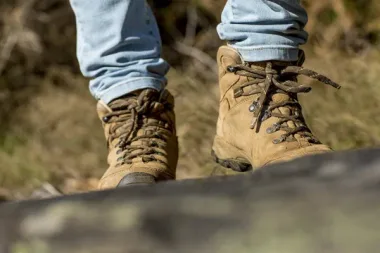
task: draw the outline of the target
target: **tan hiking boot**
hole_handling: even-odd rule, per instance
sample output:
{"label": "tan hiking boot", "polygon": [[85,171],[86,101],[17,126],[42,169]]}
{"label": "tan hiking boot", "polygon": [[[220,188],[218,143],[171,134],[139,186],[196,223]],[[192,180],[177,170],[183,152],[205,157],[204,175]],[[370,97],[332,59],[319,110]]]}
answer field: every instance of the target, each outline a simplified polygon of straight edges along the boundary
{"label": "tan hiking boot", "polygon": [[108,162],[110,166],[102,178],[99,183],[99,189],[113,188],[119,186],[154,183],[157,181],[174,179],[178,158],[178,145],[175,127],[174,102],[173,96],[166,90],[160,93],[151,89],[146,89],[111,102],[108,106],[101,102],[98,103],[97,110],[103,125],[109,149]]}
{"label": "tan hiking boot", "polygon": [[307,86],[297,83],[297,76],[304,75],[337,88],[341,87],[327,78],[312,71],[300,67],[304,60],[304,55],[301,51],[299,63],[276,62],[245,63],[235,49],[223,45],[218,52],[218,59],[221,97],[217,132],[213,146],[213,155],[216,161],[224,166],[237,171],[245,171],[255,168],[259,168],[271,163],[286,161],[303,156],[331,151],[329,147],[320,143],[309,129],[302,115],[302,110],[296,94],[309,92],[311,88]]}

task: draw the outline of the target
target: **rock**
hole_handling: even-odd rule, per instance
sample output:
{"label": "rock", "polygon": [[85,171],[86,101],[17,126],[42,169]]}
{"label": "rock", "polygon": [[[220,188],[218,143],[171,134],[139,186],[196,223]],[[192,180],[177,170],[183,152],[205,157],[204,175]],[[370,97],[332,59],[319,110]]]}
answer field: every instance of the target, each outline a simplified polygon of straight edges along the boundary
{"label": "rock", "polygon": [[221,253],[241,252],[278,253],[331,252],[338,253],[377,252],[380,247],[380,162],[379,149],[372,149],[328,154],[302,158],[288,163],[272,165],[264,169],[243,175],[163,183],[151,186],[141,186],[34,201],[8,203],[0,206],[0,252],[55,252],[72,252],[143,253],[147,252],[164,253],[216,252]]}

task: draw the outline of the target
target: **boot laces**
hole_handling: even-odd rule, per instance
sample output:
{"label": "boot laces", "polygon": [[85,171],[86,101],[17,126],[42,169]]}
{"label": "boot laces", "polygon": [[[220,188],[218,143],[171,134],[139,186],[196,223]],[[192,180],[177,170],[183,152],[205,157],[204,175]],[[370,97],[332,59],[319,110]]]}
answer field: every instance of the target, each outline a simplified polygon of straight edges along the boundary
{"label": "boot laces", "polygon": [[[166,111],[170,105],[162,103],[158,98],[158,92],[148,90],[142,92],[137,98],[135,97],[120,99],[111,104],[113,111],[107,114],[103,117],[103,121],[108,124],[112,124],[109,131],[109,143],[118,138],[119,140],[115,147],[119,156],[117,160],[119,166],[125,164],[132,164],[132,159],[141,157],[144,163],[155,161],[166,165],[165,162],[157,158],[157,155],[166,156],[165,151],[167,136],[170,132],[170,125],[162,119],[160,115]],[[139,130],[143,130],[143,134],[137,135]],[[147,121],[148,118],[153,120]],[[139,144],[135,143],[140,140]],[[154,130],[148,130],[153,128]]]}
{"label": "boot laces", "polygon": [[[301,112],[301,107],[298,101],[297,93],[308,93],[313,89],[309,86],[298,83],[297,77],[301,75],[317,80],[322,83],[329,85],[337,89],[342,87],[325,76],[311,70],[298,66],[276,66],[271,62],[267,62],[266,67],[254,66],[249,66],[241,64],[228,66],[227,70],[238,75],[254,79],[248,82],[234,90],[234,94],[235,98],[257,94],[260,94],[257,100],[253,102],[248,110],[254,114],[250,129],[255,129],[258,133],[262,122],[271,117],[273,117],[281,119],[271,127],[267,129],[267,133],[270,134],[282,130],[286,132],[280,138],[273,141],[274,145],[287,141],[296,141],[293,135],[298,134],[302,137],[306,138],[310,143],[320,143],[313,135],[307,126]],[[281,93],[289,96],[288,100],[276,103],[271,100],[272,95]],[[290,111],[289,115],[272,112],[276,109],[281,107],[287,107]],[[291,128],[286,123],[290,121],[294,122],[295,127]],[[248,92],[243,89],[246,87],[251,87]]]}

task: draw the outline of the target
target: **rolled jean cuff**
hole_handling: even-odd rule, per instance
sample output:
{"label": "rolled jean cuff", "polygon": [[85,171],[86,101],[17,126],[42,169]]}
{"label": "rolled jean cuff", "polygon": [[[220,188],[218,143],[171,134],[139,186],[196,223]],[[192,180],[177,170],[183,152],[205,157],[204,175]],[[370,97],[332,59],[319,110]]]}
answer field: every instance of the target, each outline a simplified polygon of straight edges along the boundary
{"label": "rolled jean cuff", "polygon": [[94,96],[98,98],[107,104],[116,99],[135,91],[142,89],[148,89],[150,88],[159,91],[163,90],[167,84],[161,79],[149,77],[142,77],[133,79],[117,84],[112,85],[109,89],[102,91],[100,94],[95,92]]}
{"label": "rolled jean cuff", "polygon": [[243,47],[237,47],[233,45],[229,44],[229,45],[238,51],[245,62],[258,62],[275,60],[278,61],[297,61],[299,56],[299,49],[292,47],[277,46],[269,47],[260,47],[250,48],[246,47],[242,48]]}

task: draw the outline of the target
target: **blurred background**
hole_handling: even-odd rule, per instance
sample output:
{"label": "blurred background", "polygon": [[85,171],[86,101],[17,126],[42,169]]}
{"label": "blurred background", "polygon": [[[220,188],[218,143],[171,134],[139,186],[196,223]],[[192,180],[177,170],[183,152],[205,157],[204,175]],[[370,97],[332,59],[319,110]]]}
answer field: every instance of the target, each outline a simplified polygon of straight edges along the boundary
{"label": "blurred background", "polygon": [[[72,193],[93,188],[107,167],[106,160],[107,150],[101,126],[95,111],[96,102],[88,93],[88,81],[81,76],[75,54],[75,30],[74,17],[67,0],[0,0],[0,198],[21,199],[26,198],[44,183],[48,183],[65,193]],[[380,0],[305,0],[304,4],[308,10],[310,19],[307,30],[310,34],[309,44],[303,48],[307,51],[306,67],[325,74],[342,85],[343,89],[339,91],[303,80],[314,87],[313,92],[301,96],[306,116],[316,136],[336,150],[343,150],[375,146],[380,142],[380,50]],[[225,0],[175,0],[171,1],[150,1],[159,22],[164,45],[164,56],[173,67],[168,77],[170,90],[175,94],[180,151],[178,178],[194,178],[226,173],[211,161],[210,152],[217,117],[218,95],[215,55],[218,48],[222,43],[215,32]]]}

